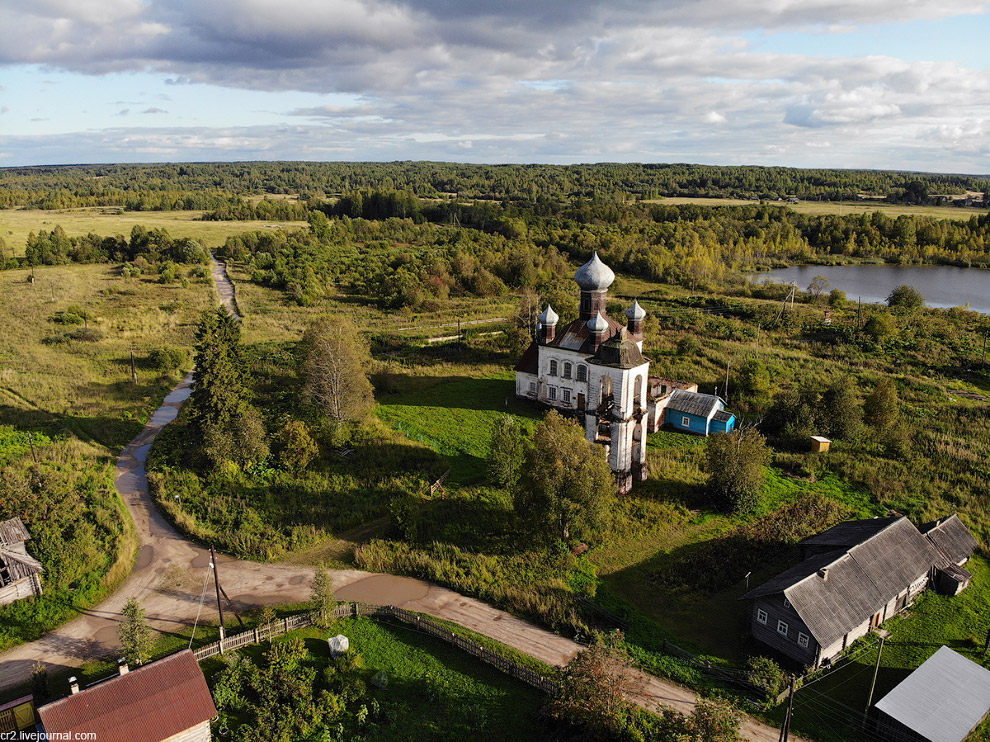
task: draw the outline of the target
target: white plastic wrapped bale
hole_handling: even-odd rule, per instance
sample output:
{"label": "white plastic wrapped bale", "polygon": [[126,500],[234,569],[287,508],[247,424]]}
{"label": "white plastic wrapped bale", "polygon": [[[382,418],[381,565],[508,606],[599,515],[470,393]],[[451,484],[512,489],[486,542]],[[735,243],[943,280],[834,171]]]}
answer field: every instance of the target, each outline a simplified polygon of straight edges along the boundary
{"label": "white plastic wrapped bale", "polygon": [[338,635],[328,639],[329,651],[331,656],[336,657],[343,655],[349,650],[349,641],[347,637],[343,635]]}

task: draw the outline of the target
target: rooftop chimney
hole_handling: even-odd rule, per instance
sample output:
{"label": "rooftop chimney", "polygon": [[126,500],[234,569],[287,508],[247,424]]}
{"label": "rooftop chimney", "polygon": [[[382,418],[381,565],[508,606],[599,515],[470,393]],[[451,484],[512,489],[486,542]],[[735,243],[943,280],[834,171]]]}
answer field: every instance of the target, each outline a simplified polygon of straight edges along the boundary
{"label": "rooftop chimney", "polygon": [[826,567],[818,570],[819,576],[824,580],[828,580],[829,569]]}
{"label": "rooftop chimney", "polygon": [[76,677],[73,676],[68,679],[69,682],[70,692],[71,696],[77,694],[81,691]]}
{"label": "rooftop chimney", "polygon": [[129,667],[126,658],[118,658],[117,665],[118,663],[118,671],[120,676],[126,675],[129,671]]}

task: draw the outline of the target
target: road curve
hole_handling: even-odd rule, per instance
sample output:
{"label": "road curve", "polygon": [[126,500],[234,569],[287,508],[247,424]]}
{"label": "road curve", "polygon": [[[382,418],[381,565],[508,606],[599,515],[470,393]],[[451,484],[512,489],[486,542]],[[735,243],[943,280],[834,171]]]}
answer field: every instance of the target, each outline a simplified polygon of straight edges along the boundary
{"label": "road curve", "polygon": [[[157,434],[174,419],[191,392],[191,373],[168,395],[138,436],[123,449],[116,464],[115,483],[131,514],[141,542],[133,571],[113,596],[40,639],[0,653],[0,692],[30,681],[34,663],[41,662],[54,670],[77,667],[87,661],[113,653],[118,647],[116,634],[124,604],[133,597],[142,604],[154,630],[172,632],[192,626],[202,604],[202,617],[216,620],[216,608],[207,579],[210,575],[208,550],[184,537],[162,515],[150,497],[144,462]],[[332,575],[338,599],[394,605],[453,621],[469,629],[490,637],[553,666],[564,666],[581,648],[579,644],[476,600],[418,579],[354,570],[333,570]],[[308,600],[314,571],[312,567],[251,562],[219,555],[218,566],[222,585],[239,611],[267,604],[297,603]],[[629,670],[630,698],[644,708],[655,709],[660,703],[690,714],[698,698],[691,690],[633,669]],[[745,738],[759,742],[776,742],[779,732],[748,717],[743,728]],[[223,303],[235,313],[234,293],[222,263],[214,262],[213,275]]]}

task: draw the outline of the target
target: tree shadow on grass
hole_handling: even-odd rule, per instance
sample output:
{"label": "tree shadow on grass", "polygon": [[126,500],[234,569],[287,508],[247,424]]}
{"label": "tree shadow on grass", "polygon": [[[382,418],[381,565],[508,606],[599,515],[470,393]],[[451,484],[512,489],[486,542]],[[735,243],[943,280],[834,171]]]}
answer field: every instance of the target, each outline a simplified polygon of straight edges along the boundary
{"label": "tree shadow on grass", "polygon": [[54,413],[38,409],[27,409],[0,404],[0,425],[10,425],[19,430],[32,430],[42,432],[51,437],[72,435],[83,440],[93,440],[112,450],[122,448],[142,431],[143,425],[139,420],[128,420],[120,418],[97,416],[77,416]]}

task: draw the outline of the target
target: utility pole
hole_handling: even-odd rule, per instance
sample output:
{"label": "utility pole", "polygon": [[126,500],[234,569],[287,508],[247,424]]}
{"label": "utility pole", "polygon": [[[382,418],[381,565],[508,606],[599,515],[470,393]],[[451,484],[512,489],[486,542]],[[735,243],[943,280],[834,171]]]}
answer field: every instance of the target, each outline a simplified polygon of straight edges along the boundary
{"label": "utility pole", "polygon": [[728,359],[726,363],[725,388],[725,402],[728,403],[729,401],[729,372],[730,362]]}
{"label": "utility pole", "polygon": [[858,329],[862,329],[862,299],[863,298],[859,297],[858,308],[858,320],[857,325]]}
{"label": "utility pole", "polygon": [[215,587],[220,623],[220,634],[221,642],[225,637],[225,633],[224,618],[220,595],[220,588],[218,576],[217,561],[214,548],[211,544],[210,551],[211,559],[210,563],[215,579]]}
{"label": "utility pole", "polygon": [[130,349],[130,362],[131,370],[132,384],[136,386],[138,382],[136,370],[135,357],[134,359],[133,346]]}
{"label": "utility pole", "polygon": [[28,434],[31,451],[34,462],[36,465],[38,462],[38,460],[34,444],[33,437],[33,432],[29,430]]}
{"label": "utility pole", "polygon": [[990,331],[986,331],[984,337],[982,353],[981,362],[981,368],[985,368],[986,351],[988,335],[990,335]]}
{"label": "utility pole", "polygon": [[869,709],[871,705],[882,654],[885,639],[890,633],[883,629],[877,631],[880,637],[880,642],[878,651],[878,655],[870,688],[866,707],[864,713],[863,726],[863,730],[867,729]]}
{"label": "utility pole", "polygon": [[51,293],[51,297],[50,302],[53,303],[56,301],[54,291],[54,282],[50,280]]}
{"label": "utility pole", "polygon": [[756,346],[757,350],[759,349],[759,345],[761,326],[761,324],[762,323],[758,324],[756,340]]}
{"label": "utility pole", "polygon": [[461,332],[461,318],[459,317],[457,323],[458,329],[458,347],[460,351],[463,351],[463,348]]}
{"label": "utility pole", "polygon": [[788,705],[783,726],[779,738],[779,742],[788,742],[791,721],[793,710],[793,704],[795,692],[795,677],[792,673],[790,679],[789,696]]}

